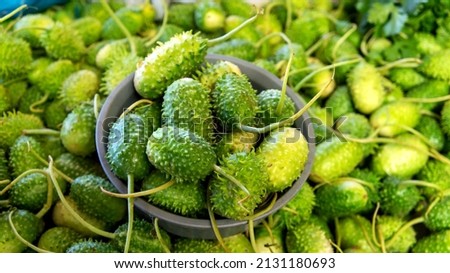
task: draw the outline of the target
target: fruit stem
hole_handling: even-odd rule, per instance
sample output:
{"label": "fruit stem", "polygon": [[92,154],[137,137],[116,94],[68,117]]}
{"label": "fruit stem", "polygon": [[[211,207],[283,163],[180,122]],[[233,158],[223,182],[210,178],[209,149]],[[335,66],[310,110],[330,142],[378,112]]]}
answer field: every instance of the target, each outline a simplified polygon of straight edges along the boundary
{"label": "fruit stem", "polygon": [[378,228],[377,229],[377,233],[380,244],[381,252],[383,253],[387,253],[387,248],[384,236],[382,229]]}
{"label": "fruit stem", "polygon": [[23,134],[28,135],[43,135],[58,136],[59,138],[60,134],[60,131],[56,131],[58,130],[43,128],[45,129],[26,129],[22,131]]}
{"label": "fruit stem", "polygon": [[450,95],[444,95],[446,96],[442,96],[430,98],[423,98],[405,97],[400,99],[400,101],[410,102],[421,103],[432,103],[443,102],[449,100],[450,100]]}
{"label": "fruit stem", "polygon": [[441,192],[443,191],[441,187],[439,185],[431,183],[432,182],[417,180],[405,180],[400,182],[400,185],[411,185],[424,187],[436,189],[437,191]]}
{"label": "fruit stem", "polygon": [[381,203],[377,202],[376,207],[373,214],[372,219],[372,237],[374,242],[376,246],[381,247],[381,243],[379,242],[377,237],[376,234],[376,221],[379,209],[380,209],[380,204]]}
{"label": "fruit stem", "polygon": [[111,192],[101,187],[101,191],[111,196],[121,198],[135,198],[139,197],[146,196],[153,194],[166,189],[173,185],[175,182],[174,180],[170,180],[164,184],[155,188],[143,191],[131,193],[128,193],[124,194]]}
{"label": "fruit stem", "polygon": [[16,14],[23,10],[23,9],[28,8],[28,5],[24,4],[18,7],[14,10],[8,14],[0,18],[0,23],[2,23],[6,21],[12,17]]}
{"label": "fruit stem", "polygon": [[441,200],[442,199],[440,195],[436,196],[428,206],[424,214],[423,215],[424,218],[427,218],[429,213],[430,213],[430,212]]}
{"label": "fruit stem", "polygon": [[[126,238],[124,249],[124,253],[128,253],[129,251],[131,241],[132,237],[133,226],[134,214],[134,201],[133,197],[129,197],[127,201],[128,209],[128,222]],[[133,193],[134,189],[134,175],[127,174],[127,185],[128,183],[127,191],[129,195]]]}
{"label": "fruit stem", "polygon": [[369,188],[370,190],[375,191],[377,190],[374,188],[374,184],[371,183],[363,180],[351,177],[342,177],[332,181],[334,182],[338,182],[351,181],[357,183],[361,185]]}
{"label": "fruit stem", "polygon": [[[38,154],[30,146],[29,152],[45,165],[49,165],[49,162],[44,159]],[[68,182],[71,183],[73,182],[73,179],[69,177],[63,173],[55,167],[53,165],[53,169],[57,174],[59,176]]]}
{"label": "fruit stem", "polygon": [[354,33],[357,29],[357,25],[353,23],[352,22],[351,27],[342,37],[340,37],[334,46],[332,50],[332,57],[333,61],[336,59],[336,55],[340,46],[350,37],[350,35]]}
{"label": "fruit stem", "polygon": [[286,4],[287,16],[285,24],[285,29],[288,29],[290,26],[292,22],[292,10],[293,12],[292,4],[292,0],[286,0]]}
{"label": "fruit stem", "polygon": [[207,41],[208,45],[209,46],[222,42],[230,38],[231,37],[243,28],[252,23],[258,18],[258,16],[263,14],[263,10],[262,9],[258,11],[257,12],[256,14],[245,21],[238,26],[222,36],[212,39],[211,39]]}
{"label": "fruit stem", "polygon": [[3,185],[9,184],[11,181],[8,179],[4,180],[0,180],[0,186]]}
{"label": "fruit stem", "polygon": [[369,38],[370,40],[371,36],[374,32],[374,28],[370,28],[372,29],[369,29],[363,37],[363,38],[360,45],[360,50],[363,55],[367,57],[369,53],[368,52],[368,47],[367,49]]}
{"label": "fruit stem", "polygon": [[286,41],[289,47],[290,53],[288,61],[285,72],[283,78],[281,93],[279,101],[276,108],[276,115],[280,115],[284,105],[284,103],[286,96],[286,91],[288,82],[289,74],[294,56],[294,54],[291,41],[284,35],[287,40]]}
{"label": "fruit stem", "polygon": [[417,218],[412,220],[404,224],[401,228],[397,230],[391,238],[386,242],[385,247],[388,248],[392,245],[399,236],[407,229],[413,226],[414,225],[421,223],[423,223],[425,219],[424,217],[419,217]]}
{"label": "fruit stem", "polygon": [[149,104],[153,104],[154,102],[150,100],[146,99],[140,99],[132,104],[128,107],[127,108],[119,117],[120,118],[127,114],[138,106],[145,103]]}
{"label": "fruit stem", "polygon": [[422,63],[422,60],[418,58],[403,58],[390,63],[384,65],[380,67],[377,67],[377,70],[382,73],[383,72],[387,71],[392,68],[397,67],[416,67]]}
{"label": "fruit stem", "polygon": [[47,183],[47,198],[46,202],[39,212],[36,215],[36,217],[41,218],[49,211],[52,206],[53,202],[53,187],[51,179],[47,171],[46,173]]}
{"label": "fruit stem", "polygon": [[167,244],[164,240],[161,233],[159,226],[159,218],[154,218],[154,226],[156,233],[157,237],[165,252],[166,253],[171,253],[170,249]]}
{"label": "fruit stem", "polygon": [[10,202],[9,200],[0,200],[0,207],[4,207],[9,206]]}
{"label": "fruit stem", "polygon": [[103,7],[114,21],[118,26],[126,37],[128,41],[130,44],[131,53],[134,55],[136,55],[136,46],[134,41],[133,41],[131,33],[129,31],[123,24],[114,12],[109,5],[106,0],[100,0],[100,4],[101,3]]}
{"label": "fruit stem", "polygon": [[308,57],[312,55],[316,50],[320,48],[320,47],[331,35],[330,33],[326,33],[317,41],[313,44],[307,49],[305,51],[305,55]]}
{"label": "fruit stem", "polygon": [[270,203],[267,207],[260,211],[252,215],[245,217],[239,220],[248,220],[255,219],[259,217],[264,214],[268,213],[272,209],[275,204],[277,200],[277,194],[275,193]]}
{"label": "fruit stem", "polygon": [[14,184],[15,184],[19,181],[24,177],[30,174],[36,173],[40,173],[46,175],[47,175],[47,172],[41,169],[29,169],[18,176],[12,181],[8,184],[7,184],[5,188],[3,188],[0,192],[0,196],[4,194],[10,189],[12,188]]}
{"label": "fruit stem", "polygon": [[33,245],[20,235],[17,230],[12,220],[12,215],[15,211],[16,210],[12,210],[8,215],[8,221],[11,228],[14,234],[19,240],[20,241],[28,247],[34,250],[39,253],[53,253],[51,252]]}
{"label": "fruit stem", "polygon": [[75,219],[81,223],[81,225],[85,227],[96,234],[97,234],[106,238],[113,239],[116,235],[113,233],[101,230],[87,222],[76,212],[74,210],[67,201],[63,193],[60,188],[58,183],[55,178],[53,172],[53,160],[50,156],[48,172],[49,174],[54,187],[57,193],[59,198],[64,206]]}
{"label": "fruit stem", "polygon": [[337,245],[340,249],[341,241],[342,238],[339,226],[339,218],[337,217],[334,218],[335,233],[336,247]]}
{"label": "fruit stem", "polygon": [[277,6],[283,6],[283,3],[282,2],[278,2],[272,1],[274,2],[269,2],[265,8],[266,13],[269,14],[270,14],[273,8]]}
{"label": "fruit stem", "polygon": [[99,105],[99,95],[97,94],[96,93],[93,99],[93,107],[95,119],[97,120],[98,118],[100,108]]}
{"label": "fruit stem", "polygon": [[166,1],[162,1],[163,3],[163,9],[164,13],[163,14],[163,18],[162,23],[158,31],[155,36],[151,38],[151,40],[145,43],[145,46],[150,47],[159,39],[164,32],[165,29],[167,24],[169,11],[168,4]]}
{"label": "fruit stem", "polygon": [[30,112],[35,113],[42,113],[46,110],[42,109],[36,109],[36,107],[43,104],[47,101],[49,96],[47,92],[42,98],[32,104],[31,104],[29,108]]}
{"label": "fruit stem", "polygon": [[248,226],[250,241],[253,249],[255,253],[257,253],[259,252],[256,243],[254,229],[254,224],[252,219],[248,220]]}
{"label": "fruit stem", "polygon": [[367,231],[363,226],[361,222],[357,217],[353,216],[352,215],[352,219],[355,220],[361,230],[362,231],[367,243],[371,249],[375,252],[378,251],[377,247],[373,245],[373,243],[368,234],[367,235]]}
{"label": "fruit stem", "polygon": [[213,166],[213,167],[216,172],[223,176],[227,179],[233,183],[237,186],[249,196],[250,194],[250,192],[248,190],[241,182],[231,175],[230,175],[224,170],[220,167],[216,165]]}
{"label": "fruit stem", "polygon": [[279,246],[275,241],[274,236],[272,230],[269,225],[264,219],[262,222],[263,229],[264,228],[265,228],[269,234],[269,236],[271,240],[272,241],[270,245],[268,245],[268,247],[271,253],[273,253],[272,249],[270,248],[273,246]]}
{"label": "fruit stem", "polygon": [[216,238],[219,243],[224,250],[224,251],[228,253],[230,252],[228,248],[225,244],[222,236],[219,229],[215,218],[214,213],[212,210],[212,208],[210,200],[210,188],[208,185],[207,190],[207,207],[208,213],[213,231]]}

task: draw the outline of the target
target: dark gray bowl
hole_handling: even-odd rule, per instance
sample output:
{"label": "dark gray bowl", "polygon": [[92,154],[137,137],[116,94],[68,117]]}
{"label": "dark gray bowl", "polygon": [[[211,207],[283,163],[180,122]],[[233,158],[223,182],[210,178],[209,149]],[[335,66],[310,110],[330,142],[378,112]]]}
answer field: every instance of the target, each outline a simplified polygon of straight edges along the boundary
{"label": "dark gray bowl", "polygon": [[[111,170],[110,166],[105,157],[107,145],[109,129],[109,124],[113,123],[128,106],[141,98],[135,90],[133,84],[133,78],[134,74],[127,77],[107,98],[99,114],[96,129],[96,143],[98,156],[101,164],[106,174],[109,179],[121,193],[127,193],[127,188],[126,183],[115,176]],[[216,238],[212,229],[211,224],[209,219],[197,219],[181,216],[161,209],[149,203],[144,198],[135,198],[135,205],[138,211],[141,215],[150,219],[154,218],[158,218],[161,227],[171,233],[179,236],[192,238],[211,239]],[[278,199],[271,210],[263,214],[254,220],[255,225],[284,206],[289,200],[295,196],[305,182],[310,173],[315,152],[314,133],[309,116],[306,112],[303,116],[296,120],[295,127],[300,129],[308,142],[309,148],[309,156],[302,174],[293,184],[290,188],[279,194]],[[243,60],[226,56],[209,54],[206,58],[208,62],[213,63],[220,60],[224,60],[229,61],[237,65],[243,73],[247,75],[256,90],[275,89],[282,89],[282,83],[279,78],[265,70]],[[218,228],[222,236],[229,236],[246,231],[248,221],[237,221],[229,219],[217,219]],[[294,102],[298,110],[304,105],[292,90],[288,88],[287,94]]]}

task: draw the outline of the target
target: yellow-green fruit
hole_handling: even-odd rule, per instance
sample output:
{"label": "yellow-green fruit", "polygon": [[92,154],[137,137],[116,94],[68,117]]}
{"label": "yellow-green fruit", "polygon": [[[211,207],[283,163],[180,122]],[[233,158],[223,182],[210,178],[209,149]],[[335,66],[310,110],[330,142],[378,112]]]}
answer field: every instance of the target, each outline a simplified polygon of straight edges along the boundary
{"label": "yellow-green fruit", "polygon": [[102,25],[101,21],[94,17],[83,17],[74,21],[71,25],[81,36],[85,45],[88,46],[100,39],[102,29]]}
{"label": "yellow-green fruit", "polygon": [[0,37],[0,80],[6,80],[14,78],[20,77],[27,73],[30,68],[32,61],[32,57],[30,45],[22,39],[14,37],[8,34],[2,34]]}
{"label": "yellow-green fruit", "polygon": [[27,14],[21,18],[15,23],[14,27],[15,35],[25,40],[34,48],[40,47],[41,45],[39,40],[41,35],[47,30],[53,28],[54,22],[52,18],[44,14]]}
{"label": "yellow-green fruit", "polygon": [[419,69],[426,75],[433,78],[446,81],[448,82],[450,79],[450,62],[449,64],[450,56],[450,49],[444,49],[426,57]]}
{"label": "yellow-green fruit", "polygon": [[76,71],[75,65],[69,60],[59,60],[54,62],[47,66],[43,72],[41,77],[36,84],[42,92],[47,93],[50,99],[55,98],[58,94],[66,78]]}
{"label": "yellow-green fruit", "polygon": [[99,89],[99,79],[97,75],[93,72],[89,70],[80,70],[67,77],[64,81],[60,93],[60,95],[68,112],[72,110],[81,103],[89,101],[92,99]]}
{"label": "yellow-green fruit", "polygon": [[418,105],[414,103],[405,102],[399,101],[395,101],[388,104],[382,106],[376,110],[371,114],[370,119],[371,126],[375,129],[379,129],[379,135],[388,137],[392,137],[402,133],[406,132],[407,128],[413,128],[419,123],[420,117],[420,109]]}
{"label": "yellow-green fruit", "polygon": [[53,27],[42,34],[40,38],[40,41],[49,56],[56,59],[68,59],[74,61],[79,61],[84,54],[86,50],[84,42],[82,37],[73,27],[60,23],[56,23]]}
{"label": "yellow-green fruit", "polygon": [[5,148],[9,149],[13,145],[17,138],[22,135],[23,130],[28,129],[39,129],[44,127],[43,123],[39,118],[35,116],[30,114],[26,114],[19,112],[10,113],[0,118],[0,148]]}

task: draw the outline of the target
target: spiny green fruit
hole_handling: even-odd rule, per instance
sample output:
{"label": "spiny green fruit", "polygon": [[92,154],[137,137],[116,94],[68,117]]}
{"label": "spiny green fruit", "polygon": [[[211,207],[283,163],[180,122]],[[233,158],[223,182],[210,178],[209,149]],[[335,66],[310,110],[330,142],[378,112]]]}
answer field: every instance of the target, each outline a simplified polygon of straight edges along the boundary
{"label": "spiny green fruit", "polygon": [[46,158],[46,152],[42,149],[41,145],[34,137],[22,135],[23,136],[18,137],[10,149],[9,162],[12,174],[15,177],[30,169],[37,168],[41,168],[45,166],[41,161],[39,161],[31,151],[32,150],[36,153],[43,158]]}
{"label": "spiny green fruit", "polygon": [[194,15],[196,7],[197,6],[193,3],[186,3],[180,4],[174,3],[169,6],[168,20],[168,24],[172,24],[176,25],[180,27],[186,31],[196,29]]}
{"label": "spiny green fruit", "polygon": [[[173,36],[168,42],[161,44],[154,48],[152,52],[138,65],[134,78],[134,85],[137,91],[142,97],[152,99],[161,97],[166,88],[174,81],[180,78],[191,75],[204,61],[207,50],[207,40],[199,36],[199,34],[194,34],[190,31]],[[159,69],[164,66],[164,73]]]}
{"label": "spiny green fruit", "polygon": [[163,43],[168,41],[172,37],[177,34],[183,33],[184,29],[176,25],[170,24],[166,24],[166,25],[163,30],[163,31],[158,40]]}
{"label": "spiny green fruit", "polygon": [[22,131],[26,129],[39,129],[43,127],[43,123],[39,118],[35,116],[30,114],[26,114],[19,112],[8,112],[7,114],[0,118],[0,147],[4,148],[8,148],[13,145],[17,138],[22,135]]}
{"label": "spiny green fruit", "polygon": [[308,143],[300,130],[290,127],[283,127],[272,131],[265,137],[263,141],[259,146],[257,150],[258,157],[262,158],[268,171],[269,177],[268,192],[274,192],[281,191],[291,186],[294,182],[301,174],[307,162],[309,152]]}
{"label": "spiny green fruit", "polygon": [[[0,149],[0,181],[5,180],[9,180],[10,178],[10,176],[8,166],[8,160],[6,152],[4,149]],[[2,189],[4,185],[0,185],[0,190]]]}
{"label": "spiny green fruit", "polygon": [[[445,190],[450,188],[450,181],[448,178],[450,174],[450,166],[443,162],[433,159],[429,159],[423,168],[422,168],[417,175],[418,179],[419,179],[435,184]],[[423,188],[422,190],[424,195],[429,198],[433,196],[437,193],[437,190],[432,188]]]}
{"label": "spiny green fruit", "polygon": [[7,91],[10,103],[12,108],[16,108],[18,105],[21,98],[27,93],[28,87],[28,82],[25,80],[19,81],[21,80],[17,80],[17,81],[12,82],[5,86]]}
{"label": "spiny green fruit", "polygon": [[261,127],[275,123],[288,118],[295,114],[295,105],[291,98],[287,96],[285,96],[283,104],[279,113],[277,112],[277,108],[282,95],[281,90],[273,89],[262,90],[257,96],[258,104],[257,120],[261,123]]}
{"label": "spiny green fruit", "polygon": [[20,112],[28,114],[32,114],[42,119],[44,117],[43,116],[42,112],[45,111],[45,106],[46,106],[43,102],[46,98],[46,94],[42,91],[35,85],[30,87],[24,95],[20,99],[16,110]]}
{"label": "spiny green fruit", "polygon": [[20,77],[25,74],[26,75],[30,68],[32,61],[32,54],[30,46],[27,42],[22,39],[14,37],[8,34],[3,34],[0,38],[0,79],[5,80],[16,78]]}
{"label": "spiny green fruit", "polygon": [[407,90],[411,88],[419,85],[425,82],[426,78],[415,69],[413,68],[394,68],[389,70],[389,74],[388,76],[390,79],[392,81],[403,89]]}
{"label": "spiny green fruit", "polygon": [[[260,31],[255,28],[254,24],[251,24],[246,26],[233,35],[233,39],[241,39],[254,43],[258,42],[259,41],[262,35]],[[224,29],[226,33],[230,32],[238,26],[242,24],[247,18],[235,15],[228,15],[225,20]]]}
{"label": "spiny green fruit", "polygon": [[446,196],[437,202],[425,215],[425,219],[424,223],[427,228],[434,232],[439,231],[445,230],[450,228],[450,197]]}
{"label": "spiny green fruit", "polygon": [[241,16],[245,18],[248,18],[254,15],[255,11],[255,10],[251,5],[251,4],[246,1],[242,0],[221,0],[220,3],[222,7],[228,15],[236,15]]}
{"label": "spiny green fruit", "polygon": [[76,242],[72,244],[67,248],[65,252],[68,253],[120,253],[121,251],[114,246],[114,245],[109,242],[100,241],[91,239],[86,239],[78,242]]}
{"label": "spiny green fruit", "polygon": [[[412,88],[406,93],[406,97],[415,98],[431,98],[445,96],[449,94],[450,90],[448,83],[444,81],[438,80],[428,80]],[[433,103],[416,103],[420,108],[431,111],[439,109],[445,103],[441,102],[435,102]]]}
{"label": "spiny green fruit", "polygon": [[299,224],[287,230],[286,237],[285,236],[286,249],[288,253],[333,253],[334,251],[330,241],[330,238],[326,229],[324,229],[322,224],[315,217],[308,220],[300,222]]}
{"label": "spiny green fruit", "polygon": [[420,109],[417,104],[413,103],[399,101],[395,101],[384,105],[377,109],[371,114],[370,119],[370,123],[374,129],[379,129],[379,135],[387,137],[393,137],[402,133],[406,132],[405,127],[410,128],[414,128],[419,122],[421,114],[420,113]]}
{"label": "spiny green fruit", "polygon": [[171,126],[166,126],[156,130],[149,139],[146,150],[148,158],[155,167],[169,174],[178,181],[187,181],[196,182],[201,181],[212,172],[217,159],[212,146],[204,139],[196,134],[184,129]]}
{"label": "spiny green fruit", "polygon": [[[206,194],[204,186],[202,184],[192,183],[176,183],[168,188],[150,195],[148,197],[149,202],[168,211],[170,211],[176,214],[186,216],[195,217],[201,214],[206,208]],[[161,186],[167,182],[171,181],[170,176],[168,176],[164,173],[158,170],[153,170],[142,182],[141,190],[143,191],[152,189]]]}
{"label": "spiny green fruit", "polygon": [[[96,18],[100,20],[102,23],[107,20],[110,16],[107,11],[102,5],[100,2],[89,2],[82,6],[83,7],[81,16],[83,17],[87,17],[91,16]],[[115,3],[110,1],[110,5],[114,8]]]}
{"label": "spiny green fruit", "polygon": [[428,148],[426,144],[418,137],[409,133],[404,133],[394,138],[397,143],[389,143],[382,146],[372,158],[372,167],[374,171],[382,175],[396,176],[400,178],[408,178],[419,172],[422,167],[424,167],[428,159],[428,153],[427,155]]}
{"label": "spiny green fruit", "polygon": [[40,143],[43,150],[47,152],[47,156],[51,156],[54,159],[58,158],[62,154],[67,152],[67,151],[64,147],[59,136],[53,135],[47,135],[43,134],[45,135],[35,135],[36,140]]}
{"label": "spiny green fruit", "polygon": [[409,227],[405,230],[392,242],[389,241],[395,233],[407,222],[399,217],[383,215],[377,217],[376,226],[377,232],[383,236],[385,243],[389,242],[390,246],[386,247],[386,251],[390,253],[405,253],[409,252],[410,248],[416,243],[416,232],[413,227]]}
{"label": "spiny green fruit", "polygon": [[234,73],[240,75],[241,72],[238,66],[228,61],[221,60],[213,64],[207,63],[205,67],[203,67],[197,78],[202,84],[204,86],[210,90],[213,90],[218,79],[227,73]]}
{"label": "spiny green fruit", "polygon": [[[308,64],[307,61],[307,56],[305,52],[304,47],[298,43],[292,43],[290,48],[289,45],[283,45],[279,47],[271,58],[276,64],[283,62],[283,66],[280,70],[283,74],[286,69],[287,64],[290,57],[291,52],[291,48],[294,55],[291,63],[291,67],[290,71],[294,72],[295,71],[301,69],[306,68]],[[295,86],[299,82],[306,76],[307,72],[299,72],[301,73],[296,73],[289,76],[289,82],[290,86]]]}
{"label": "spiny green fruit", "polygon": [[413,253],[450,253],[450,230],[444,230],[444,231],[433,233],[429,235],[423,237],[419,239],[413,247],[412,250]]}
{"label": "spiny green fruit", "polygon": [[[334,91],[336,87],[336,83],[332,80],[333,72],[329,70],[323,70],[313,75],[311,79],[309,80],[304,88],[306,93],[311,96],[313,96],[321,92],[321,98],[326,98]],[[325,66],[319,60],[310,58],[308,66],[312,71],[317,71]],[[322,91],[324,87],[325,89]]]}
{"label": "spiny green fruit", "polygon": [[0,114],[2,114],[11,109],[12,107],[12,105],[8,90],[2,85],[0,85]]}
{"label": "spiny green fruit", "polygon": [[27,76],[28,80],[31,84],[36,85],[41,79],[45,73],[45,69],[54,61],[50,58],[46,57],[39,57],[35,59],[34,59],[32,63],[31,64],[30,69]]}
{"label": "spiny green fruit", "polygon": [[[37,239],[44,229],[44,224],[43,220],[37,217],[29,211],[23,210],[13,210],[11,218],[12,218],[12,222],[17,231],[23,238],[29,242],[33,242]],[[9,215],[10,211],[5,211],[0,214],[0,230],[2,230],[0,237],[0,253],[19,253],[23,251],[28,247],[24,244],[17,238],[12,229],[9,222]]]}
{"label": "spiny green fruit", "polygon": [[58,60],[47,66],[42,74],[42,78],[38,81],[36,85],[44,92],[49,95],[50,100],[57,97],[64,82],[70,75],[76,71],[75,65],[69,60]]}
{"label": "spiny green fruit", "polygon": [[415,129],[423,135],[427,140],[431,147],[439,151],[443,149],[445,141],[445,136],[439,123],[436,119],[430,116],[422,115]]}
{"label": "spiny green fruit", "polygon": [[230,236],[224,238],[223,237],[225,246],[230,253],[254,253],[254,251],[249,239],[242,233],[238,233],[238,234]]}
{"label": "spiny green fruit", "polygon": [[154,101],[150,104],[146,104],[142,106],[137,107],[132,110],[131,113],[135,114],[141,117],[144,122],[144,136],[147,140],[151,136],[154,131],[160,127],[161,127],[161,103],[156,101]]}
{"label": "spiny green fruit", "polygon": [[227,73],[218,79],[212,94],[213,111],[219,122],[226,131],[231,131],[236,125],[254,125],[258,107],[256,91],[252,86],[247,76],[243,74],[239,75],[232,73]]}
{"label": "spiny green fruit", "polygon": [[65,148],[70,152],[76,155],[85,156],[92,154],[96,150],[95,143],[95,133],[96,119],[92,103],[82,103],[72,110],[63,121],[60,133],[61,140]]}
{"label": "spiny green fruit", "polygon": [[403,217],[407,215],[415,208],[418,203],[422,198],[421,193],[418,188],[414,185],[409,185],[401,182],[403,181],[399,179],[391,176],[386,178],[383,182],[379,191],[380,201],[380,207],[382,211],[386,214],[396,216]]}
{"label": "spiny green fruit", "polygon": [[125,56],[120,56],[117,58],[113,58],[109,63],[107,68],[104,72],[103,76],[101,80],[101,85],[100,90],[104,95],[108,95],[128,76],[135,71],[138,63],[142,61],[142,57],[137,56],[133,54],[129,54]]}
{"label": "spiny green fruit", "polygon": [[[285,30],[286,34],[291,40],[292,42],[301,44],[304,48],[308,48],[322,36],[330,31],[330,23],[328,18],[322,13],[318,11],[314,10],[304,10],[299,13],[299,17],[292,21],[291,25]],[[297,34],[302,33],[302,36]]]}
{"label": "spiny green fruit", "polygon": [[19,19],[14,25],[14,30],[16,36],[21,38],[28,42],[33,48],[37,48],[41,46],[40,41],[40,37],[44,32],[53,27],[54,23],[53,19],[47,15],[43,14],[27,14]]}
{"label": "spiny green fruit", "polygon": [[249,132],[237,131],[237,130],[230,133],[224,134],[216,146],[216,154],[219,159],[227,156],[233,153],[242,152],[249,152],[254,149],[255,145],[259,141],[260,137],[259,135],[254,133]]}
{"label": "spiny green fruit", "polygon": [[94,17],[88,16],[86,17],[82,17],[78,19],[76,19],[72,24],[71,22],[71,27],[77,31],[80,35],[85,45],[88,46],[99,40],[101,36],[102,30],[102,22],[98,19]]}
{"label": "spiny green fruit", "polygon": [[253,60],[253,64],[275,75],[279,74],[278,73],[275,63],[267,59],[259,58],[254,61]]}
{"label": "spiny green fruit", "polygon": [[100,68],[104,70],[108,68],[112,62],[114,60],[118,60],[125,57],[130,54],[130,50],[128,48],[127,44],[123,43],[118,40],[114,40],[114,41],[107,43],[99,48],[95,56],[95,65]]}
{"label": "spiny green fruit", "polygon": [[[165,230],[160,229],[160,231],[163,242],[161,242],[158,238],[155,227],[147,221],[142,219],[136,219],[133,224],[133,229],[132,234],[130,240],[130,244],[129,253],[164,253],[165,251],[163,244],[165,244],[171,250],[171,239]],[[123,250],[124,248],[127,235],[128,223],[126,223],[119,226],[115,231],[115,236],[112,241],[112,244],[118,249]]]}
{"label": "spiny green fruit", "polygon": [[254,232],[255,234],[255,240],[256,246],[255,253],[285,253],[284,240],[284,230],[281,228],[277,228],[269,230],[266,226],[261,225],[256,227]]}
{"label": "spiny green fruit", "polygon": [[[139,8],[123,7],[115,12],[115,14],[132,36],[141,31],[144,24],[144,19],[143,14]],[[108,18],[103,24],[102,32],[101,33],[102,39],[118,39],[125,38],[125,34],[123,32],[114,20],[113,18]]]}
{"label": "spiny green fruit", "polygon": [[450,75],[449,66],[446,61],[450,59],[450,49],[444,49],[433,54],[429,55],[424,58],[423,62],[419,68],[421,72],[427,76],[435,79],[442,80],[448,82],[450,79]]}
{"label": "spiny green fruit", "polygon": [[80,104],[91,100],[99,89],[99,79],[97,75],[92,71],[83,69],[73,73],[68,77],[64,81],[61,88],[60,94],[61,98],[65,105],[67,111],[70,111]]}
{"label": "spiny green fruit", "polygon": [[74,61],[78,61],[85,53],[86,49],[82,37],[73,27],[59,23],[55,23],[55,25],[50,29],[44,32],[40,37],[40,41],[46,52],[50,57],[57,59],[66,59]]}
{"label": "spiny green fruit", "polygon": [[70,186],[70,191],[69,195],[74,201],[80,209],[95,217],[110,223],[116,223],[122,220],[126,214],[126,200],[110,196],[100,190],[102,188],[111,192],[118,192],[113,185],[103,178],[93,175],[84,175],[86,176],[81,176],[74,179]]}
{"label": "spiny green fruit", "polygon": [[56,168],[65,174],[73,179],[77,177],[89,174],[93,174],[99,176],[104,175],[103,171],[98,161],[92,158],[78,156],[68,152],[66,152],[53,159]]}
{"label": "spiny green fruit", "polygon": [[[32,173],[20,179],[17,183],[13,185],[9,192],[10,194],[9,200],[12,206],[32,212],[36,213],[46,204],[48,197],[48,183],[52,183],[47,179],[47,176],[41,173]],[[63,179],[58,179],[58,183],[60,186],[63,193],[66,189],[66,183]],[[53,192],[53,197],[52,202],[56,201],[58,197],[56,193],[57,192]]]}
{"label": "spiny green fruit", "polygon": [[225,12],[220,5],[221,4],[211,1],[201,1],[197,3],[194,13],[195,24],[197,28],[204,32],[214,32],[219,30],[224,27],[225,17]]}
{"label": "spiny green fruit", "polygon": [[173,252],[176,253],[224,253],[224,250],[216,240],[194,239],[182,237],[176,239],[173,246]]}
{"label": "spiny green fruit", "polygon": [[127,180],[129,175],[131,175],[137,180],[141,180],[149,174],[151,166],[147,159],[145,149],[148,139],[144,134],[145,121],[141,116],[134,114],[128,114],[123,117],[116,120],[112,126],[108,137],[108,141],[106,157],[115,175],[124,180]]}
{"label": "spiny green fruit", "polygon": [[339,232],[340,238],[340,246],[343,250],[356,249],[360,250],[362,252],[371,253],[380,251],[373,241],[372,234],[372,226],[370,221],[361,215],[356,214],[350,216],[339,219],[337,228]]}
{"label": "spiny green fruit", "polygon": [[263,160],[253,152],[248,153],[243,152],[233,154],[221,160],[220,165],[224,171],[236,178],[248,190],[249,195],[238,186],[224,177],[218,174],[211,179],[209,183],[209,187],[212,210],[219,215],[236,220],[241,220],[248,216],[253,215],[259,204],[263,201],[266,196],[269,177]]}
{"label": "spiny green fruit", "polygon": [[414,32],[414,40],[415,40],[417,44],[416,45],[417,51],[424,55],[430,55],[438,52],[442,50],[444,50],[443,49],[442,45],[438,42],[435,36],[429,33],[420,32],[416,32],[415,34]]}
{"label": "spiny green fruit", "polygon": [[349,179],[342,178],[328,183],[326,183],[319,187],[315,193],[316,197],[316,209],[318,214],[328,218],[343,217],[355,214],[361,213],[367,205],[369,201],[368,191],[366,189],[363,185],[349,178]]}
{"label": "spiny green fruit", "polygon": [[57,253],[65,253],[68,248],[72,245],[82,240],[84,237],[83,235],[72,229],[67,227],[53,227],[46,230],[40,237],[37,246],[42,249],[52,252]]}
{"label": "spiny green fruit", "polygon": [[315,195],[313,189],[309,183],[305,182],[299,192],[282,208],[276,212],[282,219],[284,223],[288,228],[292,228],[301,222],[309,219],[312,213],[314,207],[316,203],[315,200]]}
{"label": "spiny green fruit", "polygon": [[113,43],[113,41],[109,40],[100,40],[88,46],[86,52],[86,60],[87,64],[92,65],[97,65],[96,60],[97,55],[103,47],[111,43]]}
{"label": "spiny green fruit", "polygon": [[[53,206],[51,219],[56,226],[66,227],[70,228],[83,235],[87,237],[94,237],[99,236],[87,228],[80,223],[69,211],[63,204],[59,199]],[[90,224],[101,230],[109,230],[112,228],[112,224],[99,219],[95,217],[80,209],[70,196],[65,196],[65,198],[70,207],[84,220]]]}
{"label": "spiny green fruit", "polygon": [[353,112],[342,115],[335,123],[335,128],[344,135],[348,135],[352,137],[359,138],[365,138],[369,136],[373,130],[366,116]]}
{"label": "spiny green fruit", "polygon": [[312,181],[317,182],[331,181],[339,177],[349,174],[362,160],[364,156],[364,147],[359,143],[346,141],[337,137],[333,137],[319,144],[316,148],[315,158],[312,166],[312,170],[310,178]]}
{"label": "spiny green fruit", "polygon": [[353,102],[352,101],[349,90],[346,86],[339,86],[341,87],[337,87],[335,91],[329,96],[325,102],[325,107],[327,108],[331,108],[332,110],[332,114],[334,119],[336,119],[345,114],[354,112]]}
{"label": "spiny green fruit", "polygon": [[162,121],[164,125],[174,126],[188,130],[202,137],[207,141],[211,141],[213,136],[213,119],[211,109],[211,103],[209,97],[209,90],[203,86],[200,82],[191,78],[182,78],[175,81],[170,85],[167,88],[164,94],[162,106]]}
{"label": "spiny green fruit", "polygon": [[66,111],[65,104],[62,100],[56,99],[51,102],[45,107],[43,119],[47,128],[58,130],[60,129],[64,120],[67,116],[69,112]]}
{"label": "spiny green fruit", "polygon": [[382,105],[385,97],[385,93],[382,84],[382,76],[373,65],[365,62],[361,62],[350,71],[348,75],[347,82],[355,108],[362,114],[369,114],[371,113]]}
{"label": "spiny green fruit", "polygon": [[250,62],[255,60],[257,56],[257,51],[255,47],[253,42],[247,41],[249,40],[235,38],[212,46],[208,48],[207,52],[210,54],[217,54],[230,56],[245,60]]}

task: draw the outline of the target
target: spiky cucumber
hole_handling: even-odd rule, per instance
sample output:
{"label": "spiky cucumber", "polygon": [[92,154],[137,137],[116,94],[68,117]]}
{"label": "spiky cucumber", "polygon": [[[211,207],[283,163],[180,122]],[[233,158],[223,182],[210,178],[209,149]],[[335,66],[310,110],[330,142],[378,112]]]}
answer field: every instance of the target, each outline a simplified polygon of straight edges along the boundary
{"label": "spiky cucumber", "polygon": [[84,238],[84,236],[76,231],[72,229],[65,227],[53,227],[46,230],[40,237],[37,246],[42,249],[56,253],[65,253],[68,248],[72,245],[78,242]]}
{"label": "spiky cucumber", "polygon": [[44,127],[43,123],[37,116],[29,114],[25,114],[21,112],[9,112],[9,113],[0,118],[0,147],[7,149],[13,145],[17,138],[22,135],[23,130],[28,129],[39,129]]}

